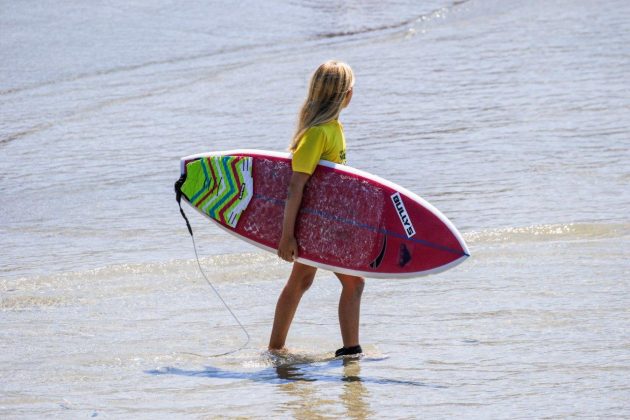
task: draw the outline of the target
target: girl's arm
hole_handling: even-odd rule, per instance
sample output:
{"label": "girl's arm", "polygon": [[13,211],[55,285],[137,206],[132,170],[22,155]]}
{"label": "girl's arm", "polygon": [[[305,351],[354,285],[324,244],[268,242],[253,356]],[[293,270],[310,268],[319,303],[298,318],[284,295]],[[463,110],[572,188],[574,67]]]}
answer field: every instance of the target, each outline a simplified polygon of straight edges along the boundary
{"label": "girl's arm", "polygon": [[289,262],[294,261],[298,256],[298,248],[294,233],[296,219],[301,204],[304,187],[311,175],[306,173],[294,171],[290,180],[284,214],[282,235],[280,241],[278,251],[278,256]]}

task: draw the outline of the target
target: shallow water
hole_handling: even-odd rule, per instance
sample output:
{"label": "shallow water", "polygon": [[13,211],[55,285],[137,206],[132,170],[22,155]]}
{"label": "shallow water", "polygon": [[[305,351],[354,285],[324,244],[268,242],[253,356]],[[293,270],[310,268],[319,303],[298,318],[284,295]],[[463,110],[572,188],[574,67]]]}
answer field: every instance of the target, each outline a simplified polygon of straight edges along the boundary
{"label": "shallow water", "polygon": [[[630,71],[630,8],[626,1],[541,1],[391,2],[342,2],[332,6],[303,0],[241,4],[112,2],[87,7],[77,2],[4,5],[0,20],[0,193],[0,233],[2,240],[0,259],[0,414],[3,418],[84,417],[346,416],[351,417],[630,417],[628,306],[629,245]],[[286,263],[230,237],[190,211],[203,268],[248,330],[252,340],[245,348],[227,356],[198,358],[237,349],[246,338],[198,272],[190,240],[171,193],[181,155],[239,147],[284,150],[311,72],[318,63],[333,56],[351,63],[357,76],[354,100],[343,115],[350,164],[406,186],[442,210],[463,233],[474,256],[453,270],[435,276],[399,281],[368,280],[363,302],[361,331],[366,357],[357,361],[330,360],[340,341],[335,310],[340,288],[331,273],[321,272],[301,305],[289,337],[290,357],[278,360],[265,353],[275,302],[289,269]]]}

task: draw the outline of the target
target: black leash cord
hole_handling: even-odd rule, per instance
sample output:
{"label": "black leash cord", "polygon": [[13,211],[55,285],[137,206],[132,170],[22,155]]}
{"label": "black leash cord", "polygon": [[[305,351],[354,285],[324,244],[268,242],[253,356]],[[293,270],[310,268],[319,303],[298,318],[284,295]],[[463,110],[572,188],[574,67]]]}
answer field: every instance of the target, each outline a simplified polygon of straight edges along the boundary
{"label": "black leash cord", "polygon": [[216,295],[226,308],[243,331],[246,336],[246,342],[238,348],[224,353],[209,355],[202,355],[194,353],[184,353],[186,354],[193,355],[198,357],[207,358],[223,356],[235,353],[245,348],[250,343],[250,336],[246,329],[222,297],[218,291],[210,281],[206,275],[201,265],[192,229],[189,221],[181,205],[181,199],[182,195],[181,188],[186,178],[186,174],[183,174],[175,184],[175,190],[177,203],[178,203],[180,212],[186,223],[189,233],[191,237],[198,267],[200,272],[207,283],[212,289]]}

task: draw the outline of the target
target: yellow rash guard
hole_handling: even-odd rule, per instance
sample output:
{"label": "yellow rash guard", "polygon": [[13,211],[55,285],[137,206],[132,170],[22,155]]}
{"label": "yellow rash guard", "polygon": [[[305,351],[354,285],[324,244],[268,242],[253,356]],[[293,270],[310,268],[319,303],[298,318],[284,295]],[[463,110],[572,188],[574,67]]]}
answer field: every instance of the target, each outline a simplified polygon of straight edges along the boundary
{"label": "yellow rash guard", "polygon": [[336,120],[331,121],[317,126],[310,127],[301,138],[296,149],[293,154],[292,161],[292,167],[293,171],[300,172],[312,175],[319,161],[323,159],[337,163],[345,164],[346,160],[345,155],[345,137],[343,131],[343,126]]}

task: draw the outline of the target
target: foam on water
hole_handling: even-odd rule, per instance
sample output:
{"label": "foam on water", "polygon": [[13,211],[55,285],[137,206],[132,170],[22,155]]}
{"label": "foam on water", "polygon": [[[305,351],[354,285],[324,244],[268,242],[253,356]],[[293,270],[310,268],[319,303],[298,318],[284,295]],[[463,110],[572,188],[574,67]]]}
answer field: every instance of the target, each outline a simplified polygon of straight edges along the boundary
{"label": "foam on water", "polygon": [[[105,282],[130,276],[136,279],[175,278],[182,284],[199,282],[201,278],[195,259],[187,259],[138,264],[118,264],[82,271],[59,273],[26,277],[0,279],[0,290],[8,292],[40,290],[44,287],[61,286],[71,288],[81,284],[92,284],[98,282]],[[470,245],[475,247],[490,244],[531,244],[525,246],[535,246],[539,242],[584,241],[608,239],[620,241],[621,246],[627,242],[630,235],[630,225],[622,223],[567,223],[565,224],[537,225],[518,227],[505,227],[466,232],[463,236]],[[252,281],[274,281],[285,278],[290,268],[276,256],[271,253],[260,251],[253,252],[204,256],[199,260],[203,268],[211,277],[212,283],[236,283],[247,284]],[[9,305],[5,301],[0,305]],[[189,250],[192,254],[192,243]]]}
{"label": "foam on water", "polygon": [[608,239],[617,238],[625,242],[630,234],[630,224],[616,223],[568,223],[566,224],[536,225],[521,227],[509,227],[467,232],[464,236],[466,241],[472,244],[499,243],[514,243],[548,241],[556,241],[581,240],[586,241],[596,239]]}

